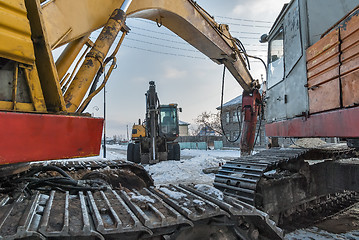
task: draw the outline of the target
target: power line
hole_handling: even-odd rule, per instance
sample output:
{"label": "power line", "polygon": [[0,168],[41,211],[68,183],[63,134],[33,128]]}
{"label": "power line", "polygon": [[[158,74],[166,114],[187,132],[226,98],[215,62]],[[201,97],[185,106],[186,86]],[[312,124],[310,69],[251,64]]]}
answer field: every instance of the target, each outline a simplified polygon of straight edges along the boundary
{"label": "power line", "polygon": [[[148,35],[135,32],[131,31],[130,34],[136,35],[149,38],[163,41],[175,43],[185,45],[189,44],[187,42],[183,42],[172,40],[167,39],[153,36]],[[97,32],[98,32],[98,30],[94,31]]]}
{"label": "power line", "polygon": [[157,51],[149,49],[142,48],[140,47],[130,46],[126,44],[122,44],[122,46],[123,46],[134,49],[150,52],[155,53],[166,55],[176,56],[181,57],[185,57],[189,58],[196,59],[206,60],[207,58],[193,56],[180,54],[171,53],[167,52]]}
{"label": "power line", "polygon": [[[168,52],[158,51],[150,49],[143,48],[135,46],[131,46],[126,44],[122,44],[123,47],[127,47],[129,48],[138,50],[143,51],[160,54],[162,55],[166,55],[178,57],[183,57],[193,59],[206,60],[210,58],[208,58],[200,57],[188,55],[172,53]],[[260,62],[261,61],[255,60],[251,60],[252,63]],[[255,55],[258,57],[266,57],[266,55]],[[93,39],[95,38],[93,37],[89,37]]]}
{"label": "power line", "polygon": [[[131,36],[131,34],[149,38],[163,41],[180,44],[184,45],[188,45],[190,43],[171,40],[164,38],[157,37],[144,34],[138,33],[131,31],[130,34]],[[129,37],[124,38],[129,40],[141,42],[146,43],[148,43],[152,45],[165,46],[161,44],[151,43],[146,41],[134,39]],[[245,47],[246,46],[263,47],[267,48],[267,45],[265,44],[259,44],[243,43]],[[178,48],[179,50],[192,51],[196,51],[198,50],[194,50]],[[256,39],[254,38],[249,38],[243,37],[243,39]],[[90,38],[92,39],[96,39],[96,38],[91,36]],[[174,47],[167,46],[165,47],[175,48],[177,47]],[[257,51],[260,49],[256,49],[253,51]],[[267,50],[263,50],[261,51],[265,51]],[[120,36],[116,37],[119,38],[119,37]]]}
{"label": "power line", "polygon": [[143,43],[157,46],[169,48],[185,51],[195,52],[199,52],[200,51],[194,49],[190,50],[192,49],[187,49],[175,47],[161,44],[154,43],[140,40],[131,38],[130,37],[126,37],[126,39],[134,41]]}
{"label": "power line", "polygon": [[157,24],[150,20],[143,19],[137,18],[130,18],[137,21],[139,21],[143,22],[153,25],[157,25]]}
{"label": "power line", "polygon": [[231,33],[237,33],[246,34],[250,34],[259,35],[264,33],[254,32],[248,32],[234,31],[228,31]]}
{"label": "power line", "polygon": [[218,15],[214,17],[220,18],[234,20],[241,21],[252,22],[267,23],[272,24],[272,22],[259,20],[246,19],[238,18],[228,17],[222,16],[218,16]]}
{"label": "power line", "polygon": [[221,24],[225,24],[230,26],[232,25],[237,26],[248,27],[263,28],[270,28],[270,26],[256,25],[242,24],[238,23],[226,22],[218,22]]}
{"label": "power line", "polygon": [[[171,46],[160,44],[150,42],[142,40],[136,39],[129,37],[124,38],[127,40],[139,42],[152,45],[179,50],[191,52],[201,52],[195,49],[188,49]],[[185,45],[189,45],[188,43],[184,42],[180,42],[167,39],[163,38],[160,38],[152,36],[131,32],[131,34],[136,35],[142,36],[158,40],[162,40],[163,41],[176,43]],[[266,52],[266,49],[247,49],[247,51],[262,52]],[[243,44],[246,46],[267,47],[262,45],[256,44]],[[91,39],[95,39],[94,37],[90,37]],[[120,36],[116,37],[119,38],[119,37]]]}
{"label": "power line", "polygon": [[[122,46],[126,47],[143,51],[155,53],[165,55],[169,55],[173,56],[184,57],[194,59],[207,60],[208,58],[199,57],[187,55],[171,53],[167,52],[157,51],[149,49],[139,47],[131,46],[130,46],[126,44],[122,44]],[[251,60],[251,62],[255,62],[261,63],[260,61],[256,60]],[[257,57],[261,56],[266,57],[265,55],[256,55]]]}
{"label": "power line", "polygon": [[[196,49],[190,49],[180,48],[172,46],[171,46],[160,44],[150,42],[141,40],[128,37],[124,38],[127,40],[134,41],[147,44],[153,45],[161,47],[169,48],[179,50],[193,52],[201,52]],[[256,49],[246,49],[247,51],[262,52],[266,52],[266,50]],[[163,39],[164,41],[168,41],[167,39]],[[187,44],[189,45],[188,42]],[[259,44],[258,46],[260,46]]]}
{"label": "power line", "polygon": [[[147,29],[135,26],[131,26],[130,28],[138,29],[144,31],[148,32],[155,33],[172,37],[178,37],[178,36],[174,34],[166,33],[158,31]],[[230,31],[231,33],[235,33],[253,35],[260,35],[263,33],[259,32],[239,31]],[[263,26],[253,25],[232,23],[229,25],[235,25],[249,27],[268,28],[271,26]],[[156,23],[149,21],[151,20],[139,19],[135,18],[134,20],[135,20],[147,23],[152,25],[156,25]],[[154,39],[163,40],[163,39],[152,36],[149,36],[144,34],[138,33],[133,33],[144,37],[149,37]],[[239,38],[244,39],[259,40],[259,37],[256,37],[242,36]],[[186,44],[186,43],[175,41],[173,41],[171,42],[182,44]],[[242,20],[250,21],[252,20],[243,19]],[[167,41],[171,41],[172,40],[165,40]],[[256,22],[260,22],[262,21],[258,21]]]}
{"label": "power line", "polygon": [[[133,32],[130,33],[136,35],[137,35],[150,38],[160,40],[164,40],[170,42],[181,44],[185,45],[189,43],[186,42],[182,42],[171,40],[166,39],[153,36],[151,36],[144,34]],[[242,39],[246,39],[257,40],[260,38],[250,37],[240,37]]]}
{"label": "power line", "polygon": [[[171,46],[155,43],[150,42],[142,40],[136,39],[129,37],[125,38],[131,41],[139,42],[156,46],[174,49],[182,51],[193,52],[200,52],[199,50],[193,49],[194,50]],[[158,40],[174,43],[185,45],[189,44],[186,42],[182,42],[171,40],[164,38],[157,37],[144,34],[138,33],[131,31],[130,35],[131,34]],[[155,50],[144,49],[144,51],[150,51],[164,54],[178,56],[183,54],[178,54],[162,52],[154,51]],[[266,47],[266,45],[254,44],[244,44],[245,46]],[[266,50],[256,49],[247,49],[247,51],[258,52],[266,52]],[[244,39],[255,39],[257,38],[243,37],[241,38]],[[198,58],[198,57],[183,55],[192,58]],[[137,49],[142,49],[139,47],[131,47]],[[258,55],[261,56],[266,57],[266,55]],[[100,30],[95,31],[99,33]],[[91,37],[89,37],[93,39],[95,38]],[[119,38],[119,36],[116,37]]]}
{"label": "power line", "polygon": [[130,33],[132,34],[140,36],[154,39],[159,40],[170,42],[180,44],[185,45],[189,44],[187,42],[183,42],[171,40],[166,39],[153,36],[151,36],[144,34],[133,32]]}
{"label": "power line", "polygon": [[[272,22],[268,21],[257,20],[249,19],[237,18],[221,16],[216,15],[215,17],[217,18],[228,19],[238,21],[250,22],[265,23],[272,24]],[[134,18],[130,18],[138,21],[140,21],[144,22],[155,25],[157,24],[153,22],[153,21],[145,19]]]}
{"label": "power line", "polygon": [[[219,24],[223,24],[239,26],[248,27],[265,28],[269,28],[272,26],[256,25],[242,24],[238,23],[224,22],[218,22]],[[147,24],[156,25],[158,25],[150,20],[148,20],[135,18],[133,19],[135,20],[147,23]],[[256,21],[247,20],[250,22],[254,22]]]}
{"label": "power line", "polygon": [[161,32],[147,29],[135,26],[129,26],[132,30],[132,28],[137,29],[144,31],[155,33],[168,36],[173,37],[178,37],[177,35],[168,33]]}
{"label": "power line", "polygon": [[[161,32],[147,29],[135,26],[128,26],[132,29],[133,27],[133,29],[137,29],[148,32],[155,33],[168,36],[173,37],[178,37],[177,35],[168,33]],[[248,34],[253,35],[259,35],[264,33],[256,32],[251,32],[235,31],[229,31],[232,33]]]}

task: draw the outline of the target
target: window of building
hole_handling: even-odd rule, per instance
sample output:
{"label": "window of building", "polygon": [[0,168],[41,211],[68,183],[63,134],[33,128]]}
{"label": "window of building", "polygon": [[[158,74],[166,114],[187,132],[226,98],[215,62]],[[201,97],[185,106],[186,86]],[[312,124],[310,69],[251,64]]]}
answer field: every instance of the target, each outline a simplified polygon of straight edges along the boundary
{"label": "window of building", "polygon": [[238,113],[236,109],[233,113],[233,120],[232,118],[233,122],[238,122]]}
{"label": "window of building", "polygon": [[230,121],[230,113],[228,112],[225,113],[226,123],[229,123]]}

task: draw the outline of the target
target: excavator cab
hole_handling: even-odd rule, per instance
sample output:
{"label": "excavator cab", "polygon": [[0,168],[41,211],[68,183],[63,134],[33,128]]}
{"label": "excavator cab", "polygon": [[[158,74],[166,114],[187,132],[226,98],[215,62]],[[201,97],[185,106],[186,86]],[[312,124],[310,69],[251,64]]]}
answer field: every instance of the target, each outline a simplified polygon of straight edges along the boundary
{"label": "excavator cab", "polygon": [[179,133],[179,127],[177,110],[177,104],[170,104],[168,105],[161,105],[160,108],[160,131],[161,131],[160,135],[164,136],[167,140],[172,141],[174,140],[178,137]]}

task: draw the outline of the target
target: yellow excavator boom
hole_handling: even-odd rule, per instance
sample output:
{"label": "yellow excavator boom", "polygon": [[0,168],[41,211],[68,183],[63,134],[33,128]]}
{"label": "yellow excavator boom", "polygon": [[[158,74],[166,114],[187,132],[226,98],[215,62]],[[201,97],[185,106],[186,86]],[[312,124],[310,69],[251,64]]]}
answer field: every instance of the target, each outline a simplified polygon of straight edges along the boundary
{"label": "yellow excavator boom", "polygon": [[[133,0],[126,13],[127,17],[140,18],[146,19],[157,22],[166,27],[200,51],[216,63],[224,63],[229,70],[245,91],[251,91],[256,85],[247,69],[240,51],[236,45],[234,40],[228,30],[228,26],[217,24],[210,15],[192,0],[163,1],[143,0]],[[79,0],[75,1],[69,0],[58,0],[56,1],[49,1],[42,6],[42,12],[45,19],[49,19],[46,23],[46,28],[48,35],[50,47],[55,48],[78,39],[102,27],[107,21],[113,10],[117,8],[123,4],[124,0]]]}

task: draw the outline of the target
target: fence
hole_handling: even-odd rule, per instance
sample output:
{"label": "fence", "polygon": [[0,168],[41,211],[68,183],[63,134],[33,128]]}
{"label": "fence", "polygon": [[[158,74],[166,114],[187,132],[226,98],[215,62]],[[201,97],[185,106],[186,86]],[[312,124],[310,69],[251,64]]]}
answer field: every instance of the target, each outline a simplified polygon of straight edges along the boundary
{"label": "fence", "polygon": [[[195,149],[204,150],[208,149],[208,146],[206,142],[179,142],[179,143],[181,150],[184,149]],[[223,142],[221,141],[214,141],[214,149],[222,149],[223,147]]]}

